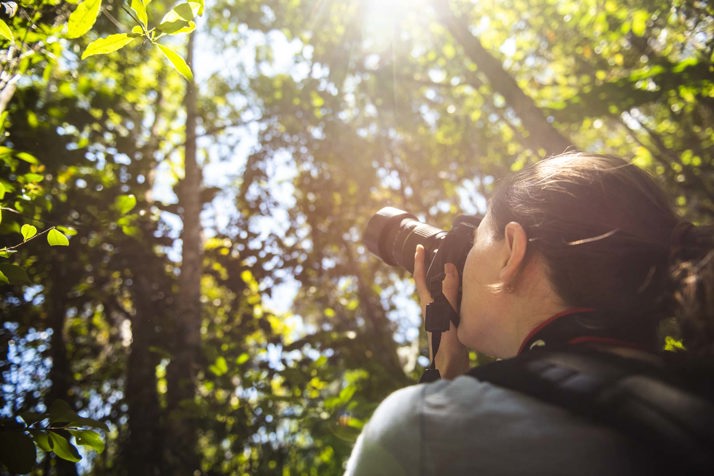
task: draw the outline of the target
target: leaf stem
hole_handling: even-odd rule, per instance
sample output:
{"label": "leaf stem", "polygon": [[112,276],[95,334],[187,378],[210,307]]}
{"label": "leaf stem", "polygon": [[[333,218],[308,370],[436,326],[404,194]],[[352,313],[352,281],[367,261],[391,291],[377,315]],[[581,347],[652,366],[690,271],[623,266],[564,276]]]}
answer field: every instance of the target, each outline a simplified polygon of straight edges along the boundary
{"label": "leaf stem", "polygon": [[8,247],[0,248],[0,252],[5,251],[13,251],[35,239],[50,232],[52,230],[57,228],[53,226],[42,231],[37,233],[31,237],[15,245]]}
{"label": "leaf stem", "polygon": [[149,35],[146,28],[148,28],[148,25],[144,26],[144,25],[134,14],[131,10],[127,8],[125,4],[122,4],[122,10],[123,10],[141,27],[145,34],[145,35]]}

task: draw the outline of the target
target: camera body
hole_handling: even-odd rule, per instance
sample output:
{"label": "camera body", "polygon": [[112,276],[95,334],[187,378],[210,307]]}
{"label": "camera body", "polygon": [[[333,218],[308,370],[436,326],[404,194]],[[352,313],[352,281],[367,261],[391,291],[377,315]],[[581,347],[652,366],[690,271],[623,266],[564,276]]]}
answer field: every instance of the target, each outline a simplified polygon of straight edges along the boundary
{"label": "camera body", "polygon": [[[414,270],[414,254],[418,244],[424,245],[425,251],[426,283],[432,296],[437,296],[441,291],[441,284],[443,280],[445,263],[455,264],[460,276],[462,275],[466,257],[473,243],[474,232],[482,217],[464,215],[458,216],[454,221],[452,227],[448,232],[420,221],[411,213],[392,207],[384,207],[370,218],[364,233],[364,242],[369,250],[389,265],[403,268],[413,274]],[[459,289],[459,302],[462,293]]]}

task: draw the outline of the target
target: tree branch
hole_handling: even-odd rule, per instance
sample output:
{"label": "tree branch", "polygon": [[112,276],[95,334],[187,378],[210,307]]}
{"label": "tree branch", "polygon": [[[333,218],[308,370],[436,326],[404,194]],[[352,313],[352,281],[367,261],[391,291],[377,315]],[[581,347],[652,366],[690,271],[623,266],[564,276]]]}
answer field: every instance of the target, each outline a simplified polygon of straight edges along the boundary
{"label": "tree branch", "polygon": [[514,78],[505,70],[500,62],[484,48],[479,39],[470,32],[465,22],[456,16],[446,0],[431,0],[441,22],[461,46],[466,54],[477,66],[479,70],[488,80],[494,91],[502,95],[507,103],[522,122],[524,129],[528,132],[527,141],[543,151],[548,155],[563,153],[567,150],[576,148],[574,144],[551,125],[544,113],[535,103],[518,85]]}

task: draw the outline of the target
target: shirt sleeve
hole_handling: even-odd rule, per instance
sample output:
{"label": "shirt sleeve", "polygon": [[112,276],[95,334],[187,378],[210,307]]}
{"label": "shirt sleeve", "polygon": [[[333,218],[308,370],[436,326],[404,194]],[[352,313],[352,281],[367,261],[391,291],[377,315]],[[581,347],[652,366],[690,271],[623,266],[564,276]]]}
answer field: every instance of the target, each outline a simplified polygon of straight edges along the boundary
{"label": "shirt sleeve", "polygon": [[381,403],[363,430],[356,443],[347,464],[345,476],[416,475],[420,473],[421,430],[420,417],[424,385],[416,385],[396,391]]}

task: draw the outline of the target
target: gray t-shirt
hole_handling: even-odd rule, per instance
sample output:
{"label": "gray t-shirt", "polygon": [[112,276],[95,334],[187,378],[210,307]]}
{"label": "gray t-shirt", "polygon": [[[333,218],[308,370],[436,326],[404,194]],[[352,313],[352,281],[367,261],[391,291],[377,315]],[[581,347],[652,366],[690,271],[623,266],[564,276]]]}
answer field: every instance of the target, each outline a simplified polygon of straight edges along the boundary
{"label": "gray t-shirt", "polygon": [[441,381],[407,387],[392,394],[378,407],[357,441],[347,465],[346,474],[351,476],[406,475],[596,475],[600,476],[653,474],[656,464],[644,449],[609,428],[593,424],[560,408],[468,376],[461,376],[452,381]]}

